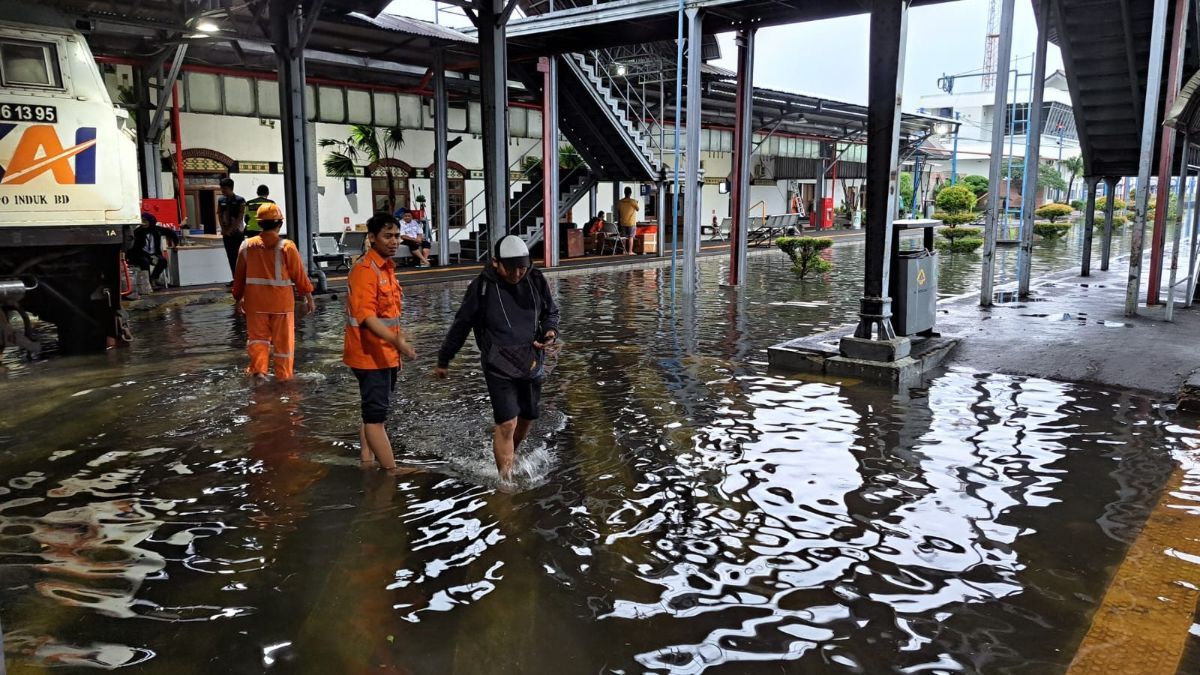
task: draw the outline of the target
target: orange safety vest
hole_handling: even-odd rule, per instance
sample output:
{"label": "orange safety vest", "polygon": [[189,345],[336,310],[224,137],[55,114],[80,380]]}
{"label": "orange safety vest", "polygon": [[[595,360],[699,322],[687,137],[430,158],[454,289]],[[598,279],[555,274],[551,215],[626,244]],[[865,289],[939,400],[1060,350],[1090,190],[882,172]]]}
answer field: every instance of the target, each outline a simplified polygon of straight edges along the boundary
{"label": "orange safety vest", "polygon": [[369,250],[350,271],[345,309],[345,335],[343,362],[352,368],[367,369],[393,368],[400,366],[400,356],[394,346],[384,341],[362,325],[367,317],[373,316],[394,333],[399,333],[403,294],[393,272],[394,264],[384,260],[373,250]]}
{"label": "orange safety vest", "polygon": [[282,238],[273,246],[268,246],[260,235],[246,240],[239,251],[238,273],[235,277],[233,292],[235,298],[244,299],[244,307],[247,312],[271,313],[290,313],[294,311],[296,291],[302,294],[312,293],[313,287],[305,272],[296,245],[289,240]]}

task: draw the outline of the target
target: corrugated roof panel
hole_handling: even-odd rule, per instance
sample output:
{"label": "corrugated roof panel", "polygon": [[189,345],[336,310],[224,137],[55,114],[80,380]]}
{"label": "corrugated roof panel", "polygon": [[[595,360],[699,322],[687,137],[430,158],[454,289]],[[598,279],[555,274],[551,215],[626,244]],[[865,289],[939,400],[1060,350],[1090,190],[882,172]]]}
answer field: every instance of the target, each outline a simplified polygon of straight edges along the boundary
{"label": "corrugated roof panel", "polygon": [[385,30],[415,36],[424,37],[432,39],[465,44],[476,44],[476,39],[451,28],[412,18],[392,14],[382,13],[375,17],[358,12],[352,12],[347,16]]}

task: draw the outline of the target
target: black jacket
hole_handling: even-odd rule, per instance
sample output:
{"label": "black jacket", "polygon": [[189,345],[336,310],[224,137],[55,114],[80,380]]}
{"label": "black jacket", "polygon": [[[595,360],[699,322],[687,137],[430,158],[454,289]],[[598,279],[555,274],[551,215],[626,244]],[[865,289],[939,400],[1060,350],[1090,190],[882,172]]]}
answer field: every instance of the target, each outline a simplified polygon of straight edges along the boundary
{"label": "black jacket", "polygon": [[[486,374],[513,379],[523,378],[534,379],[541,377],[541,354],[531,346],[534,341],[541,341],[549,330],[558,331],[559,311],[545,278],[539,270],[532,268],[518,284],[513,285],[501,280],[491,266],[487,266],[469,286],[453,322],[448,331],[438,355],[438,366],[446,367],[462,347],[469,332],[474,331],[476,343],[481,353],[481,362]],[[523,364],[514,369],[514,363]]]}
{"label": "black jacket", "polygon": [[162,240],[164,236],[175,245],[179,245],[179,238],[176,232],[170,228],[165,228],[158,225],[152,225],[148,227],[137,226],[133,231],[131,245],[127,252],[128,258],[132,261],[153,261],[163,256]]}

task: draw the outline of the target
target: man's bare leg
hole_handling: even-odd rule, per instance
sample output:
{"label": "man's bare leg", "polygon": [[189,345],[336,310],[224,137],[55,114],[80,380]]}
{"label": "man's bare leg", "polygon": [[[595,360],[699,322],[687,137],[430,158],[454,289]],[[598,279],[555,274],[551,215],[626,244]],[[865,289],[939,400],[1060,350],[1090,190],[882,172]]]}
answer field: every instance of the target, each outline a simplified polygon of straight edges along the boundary
{"label": "man's bare leg", "polygon": [[383,423],[375,424],[362,424],[362,438],[366,441],[365,445],[378,462],[381,468],[391,471],[396,469],[392,447]]}
{"label": "man's bare leg", "polygon": [[515,451],[514,437],[518,428],[518,418],[514,418],[495,425],[493,436],[493,452],[500,479],[504,481],[511,481],[512,473]]}
{"label": "man's bare leg", "polygon": [[526,438],[534,420],[518,418],[514,432],[513,439],[514,461],[516,452],[518,451],[522,443]]}
{"label": "man's bare leg", "polygon": [[360,424],[360,461],[365,468],[373,467],[375,463],[375,458],[366,436],[366,429],[365,424]]}

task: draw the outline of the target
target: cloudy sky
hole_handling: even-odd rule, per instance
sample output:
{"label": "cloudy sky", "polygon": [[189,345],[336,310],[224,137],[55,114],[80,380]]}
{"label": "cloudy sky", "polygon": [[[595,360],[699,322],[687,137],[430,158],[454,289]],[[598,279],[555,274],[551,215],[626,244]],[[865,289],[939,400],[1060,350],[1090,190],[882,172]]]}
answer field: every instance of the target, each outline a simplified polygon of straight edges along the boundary
{"label": "cloudy sky", "polygon": [[[764,87],[817,95],[841,101],[865,103],[867,90],[869,23],[866,14],[847,18],[763,29],[759,32],[756,51],[755,84]],[[960,0],[914,9],[910,16],[904,95],[906,110],[916,110],[922,95],[938,93],[936,80],[944,74],[976,73],[982,67],[988,8],[988,0]],[[1029,70],[1036,41],[1035,21],[1030,0],[1017,0],[1013,49],[1015,65],[1022,70]],[[394,0],[388,11],[427,20],[434,21],[434,3],[427,0]],[[723,57],[717,64],[732,70],[736,67],[733,34],[720,35]],[[978,78],[958,80],[956,91],[978,90]],[[1047,67],[1050,72],[1061,67],[1061,58],[1052,44]],[[461,25],[467,23],[465,17],[442,14],[442,24]]]}

